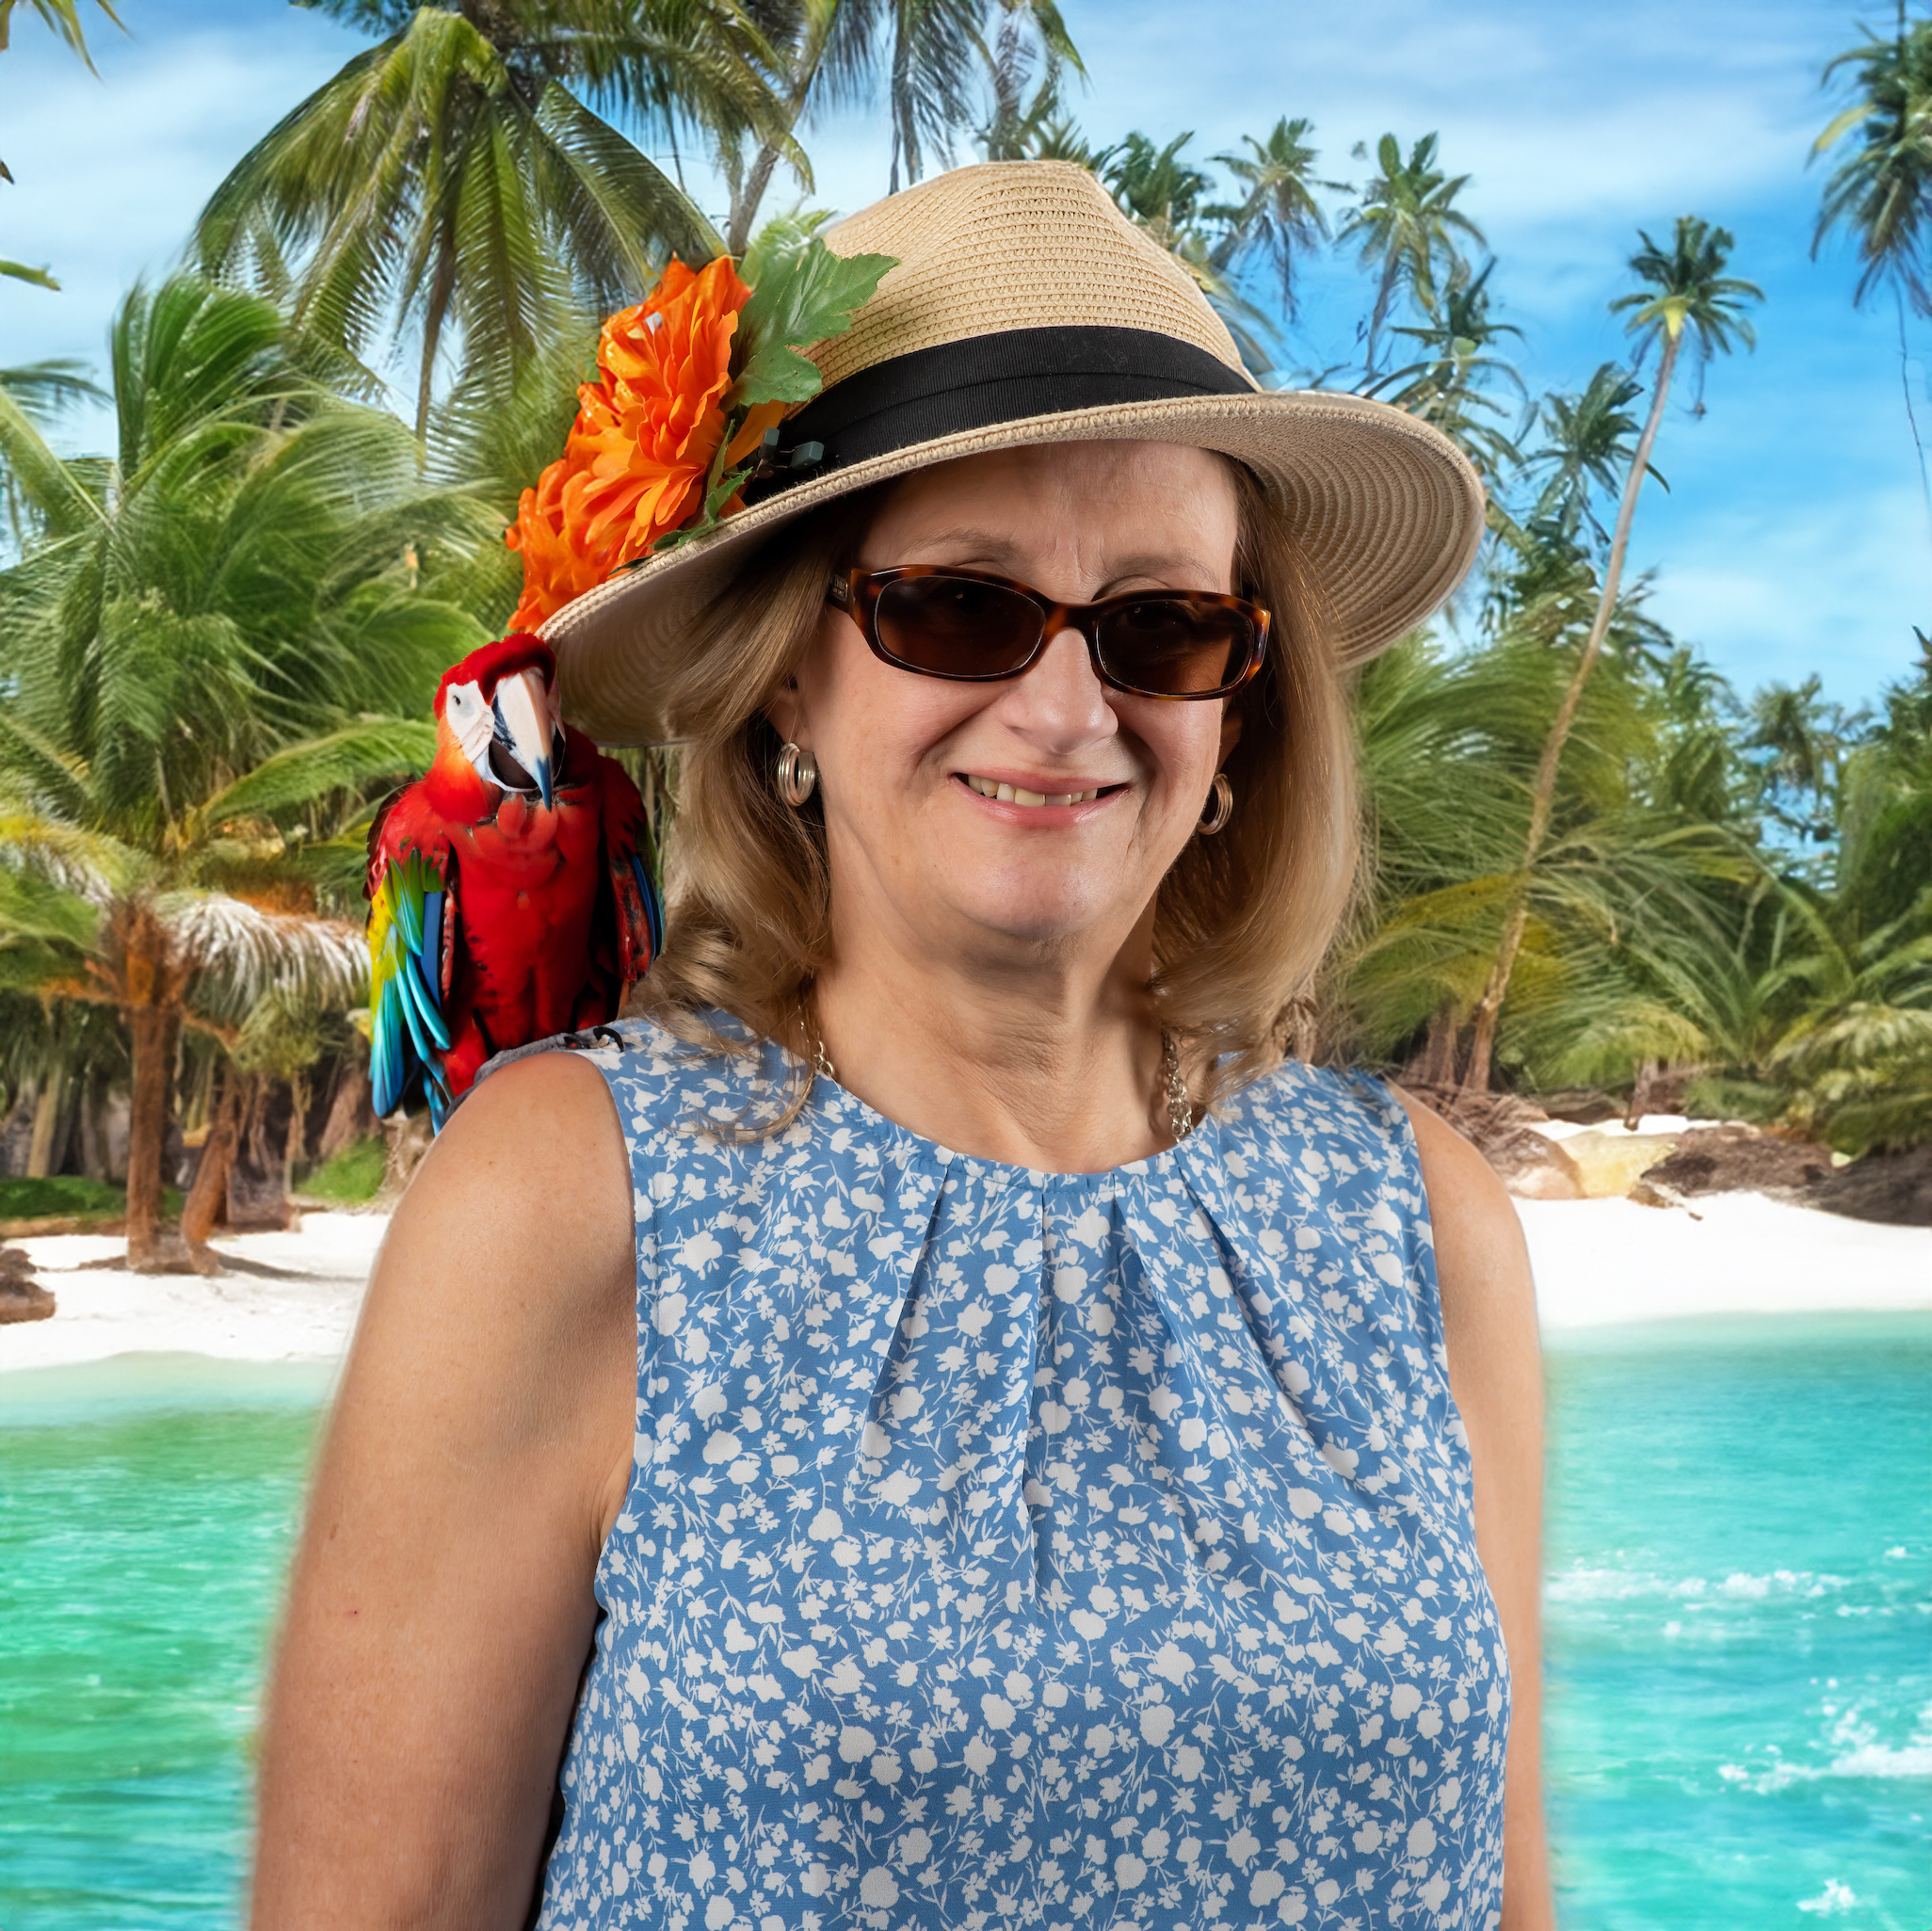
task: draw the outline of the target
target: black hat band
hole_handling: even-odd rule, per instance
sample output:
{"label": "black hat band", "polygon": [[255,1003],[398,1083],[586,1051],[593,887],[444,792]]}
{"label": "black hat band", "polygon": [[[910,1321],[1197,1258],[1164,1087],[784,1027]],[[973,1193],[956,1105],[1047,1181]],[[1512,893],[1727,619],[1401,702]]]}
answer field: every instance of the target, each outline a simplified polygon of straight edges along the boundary
{"label": "black hat band", "polygon": [[[746,487],[747,503],[762,500],[823,473],[961,433],[1057,412],[1200,395],[1253,394],[1247,376],[1190,342],[1151,330],[1100,327],[1054,327],[1017,330],[966,338],[896,357],[854,374],[824,392],[783,425],[778,466]],[[807,444],[818,444],[822,453],[813,460]]]}

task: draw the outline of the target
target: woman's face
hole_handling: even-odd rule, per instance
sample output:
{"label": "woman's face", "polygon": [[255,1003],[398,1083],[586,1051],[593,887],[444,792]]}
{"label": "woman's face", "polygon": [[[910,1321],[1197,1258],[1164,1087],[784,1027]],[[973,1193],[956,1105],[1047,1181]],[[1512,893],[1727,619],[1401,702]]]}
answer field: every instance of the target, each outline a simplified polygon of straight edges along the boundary
{"label": "woman's face", "polygon": [[[1171,701],[1128,695],[1102,684],[1077,632],[1057,633],[1022,677],[988,684],[947,682],[894,668],[873,654],[852,619],[829,607],[795,684],[771,708],[776,725],[817,759],[832,881],[836,943],[848,956],[858,921],[883,921],[898,946],[942,958],[1093,943],[1113,957],[1149,913],[1157,884],[1193,832],[1239,719],[1222,700]],[[898,485],[873,523],[857,560],[866,570],[913,564],[958,565],[1014,577],[1058,602],[1086,603],[1141,588],[1232,589],[1237,503],[1228,466],[1213,454],[1170,443],[1119,443],[1065,444],[991,453],[921,471]],[[1001,785],[1046,798],[1093,792],[1084,802],[1027,804],[983,795]]]}

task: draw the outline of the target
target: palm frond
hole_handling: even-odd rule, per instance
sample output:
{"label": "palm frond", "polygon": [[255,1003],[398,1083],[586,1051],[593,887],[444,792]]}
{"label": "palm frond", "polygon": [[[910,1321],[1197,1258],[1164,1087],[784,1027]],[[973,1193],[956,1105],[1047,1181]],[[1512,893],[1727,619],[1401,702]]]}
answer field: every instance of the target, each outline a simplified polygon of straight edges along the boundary
{"label": "palm frond", "polygon": [[364,934],[354,925],[312,916],[266,911],[225,893],[173,893],[155,900],[155,909],[181,956],[197,974],[192,1002],[211,1018],[233,1022],[240,1021],[256,1003],[272,994],[307,1003],[348,1006],[365,996],[368,960]]}
{"label": "palm frond", "polygon": [[331,792],[363,791],[375,780],[397,780],[420,773],[435,756],[437,729],[433,723],[381,717],[364,721],[276,752],[207,801],[199,813],[201,822],[211,829],[249,818],[272,817]]}

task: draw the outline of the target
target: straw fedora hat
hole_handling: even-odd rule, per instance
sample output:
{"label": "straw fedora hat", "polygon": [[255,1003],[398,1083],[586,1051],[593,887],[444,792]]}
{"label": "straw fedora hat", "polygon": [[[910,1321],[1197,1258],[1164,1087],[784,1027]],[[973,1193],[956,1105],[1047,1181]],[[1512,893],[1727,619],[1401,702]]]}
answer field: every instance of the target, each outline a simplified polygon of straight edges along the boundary
{"label": "straw fedora hat", "polygon": [[688,645],[692,621],[757,549],[797,518],[834,498],[933,463],[1017,445],[1092,440],[1150,440],[1202,446],[1241,461],[1258,477],[1302,561],[1328,642],[1345,663],[1380,651],[1441,605],[1472,564],[1483,531],[1484,490],[1473,466],[1444,435],[1397,409],[1341,393],[1260,391],[1211,304],[1173,260],[1128,220],[1088,171],[1065,163],[1022,162],[965,166],[873,203],[827,233],[836,254],[883,253],[898,260],[846,332],[806,351],[822,370],[823,389],[783,426],[786,449],[817,443],[824,453],[703,538],[617,574],[555,613],[540,629],[556,652],[564,713],[602,743],[663,743],[676,734],[661,707],[662,668]]}

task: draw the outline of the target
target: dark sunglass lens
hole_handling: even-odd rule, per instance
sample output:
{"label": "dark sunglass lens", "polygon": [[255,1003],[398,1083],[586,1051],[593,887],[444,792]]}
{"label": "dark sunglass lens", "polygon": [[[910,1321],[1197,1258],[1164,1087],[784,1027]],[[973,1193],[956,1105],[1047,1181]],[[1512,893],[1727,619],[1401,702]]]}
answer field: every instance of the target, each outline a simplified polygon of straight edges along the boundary
{"label": "dark sunglass lens", "polygon": [[883,588],[877,609],[877,633],[887,652],[908,668],[955,678],[999,677],[1023,664],[1040,638],[1041,612],[1015,590],[961,577],[921,576],[896,579]]}
{"label": "dark sunglass lens", "polygon": [[1135,689],[1158,695],[1184,696],[1216,690],[1237,678],[1252,649],[1253,624],[1243,611],[1225,605],[1179,598],[1139,599],[1108,612],[1101,623],[1098,640],[1102,662],[1112,674]]}

